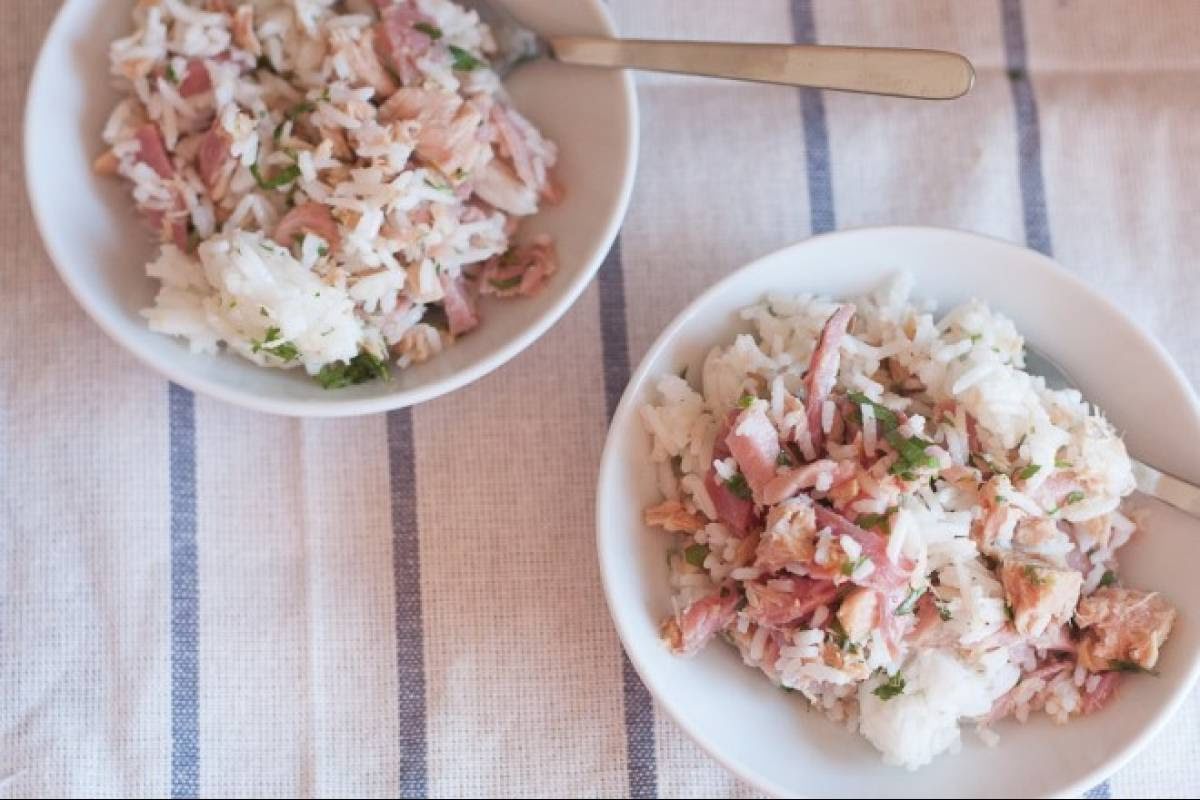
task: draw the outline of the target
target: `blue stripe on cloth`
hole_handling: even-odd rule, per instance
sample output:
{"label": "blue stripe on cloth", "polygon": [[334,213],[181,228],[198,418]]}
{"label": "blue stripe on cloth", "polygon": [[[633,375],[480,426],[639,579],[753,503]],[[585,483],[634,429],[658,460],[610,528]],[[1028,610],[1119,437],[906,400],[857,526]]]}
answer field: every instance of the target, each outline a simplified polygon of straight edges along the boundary
{"label": "blue stripe on cloth", "polygon": [[401,409],[387,414],[387,429],[389,460],[389,479],[393,540],[393,560],[398,686],[397,704],[400,757],[399,783],[401,797],[424,797],[428,796],[425,672],[416,474],[411,409]]}
{"label": "blue stripe on cloth", "polygon": [[[812,235],[832,231],[836,226],[830,165],[830,151],[823,94],[818,89],[801,89],[801,109],[806,151],[806,168],[810,213],[810,226]],[[790,6],[794,42],[812,45],[816,40],[815,20],[811,0],[792,0]]]}
{"label": "blue stripe on cloth", "polygon": [[[618,237],[607,255],[598,275],[603,358],[603,372],[607,419],[611,420],[630,376],[630,364],[621,244]],[[657,770],[654,729],[654,712],[649,693],[622,650],[624,716],[627,744],[629,796],[633,798],[653,798],[657,796]]]}
{"label": "blue stripe on cloth", "polygon": [[[1010,85],[1012,90],[1018,132],[1018,168],[1026,243],[1030,247],[1048,255],[1052,254],[1052,244],[1046,204],[1039,119],[1036,99],[1028,72],[1027,43],[1025,33],[1023,11],[1019,0],[1000,0],[1005,52]],[[1084,793],[1085,798],[1111,798],[1111,785],[1107,780]]]}
{"label": "blue stripe on cloth", "polygon": [[199,796],[199,733],[198,729],[199,631],[196,475],[195,418],[194,395],[189,391],[172,383],[169,387],[170,572],[171,696],[171,796],[175,798],[194,798]]}
{"label": "blue stripe on cloth", "polygon": [[1051,236],[1046,206],[1038,109],[1036,99],[1028,73],[1027,48],[1022,10],[1019,0],[1001,0],[1005,53],[1010,84],[1012,91],[1018,131],[1018,148],[1019,180],[1022,202],[1026,243],[1030,247],[1048,255],[1052,252]]}

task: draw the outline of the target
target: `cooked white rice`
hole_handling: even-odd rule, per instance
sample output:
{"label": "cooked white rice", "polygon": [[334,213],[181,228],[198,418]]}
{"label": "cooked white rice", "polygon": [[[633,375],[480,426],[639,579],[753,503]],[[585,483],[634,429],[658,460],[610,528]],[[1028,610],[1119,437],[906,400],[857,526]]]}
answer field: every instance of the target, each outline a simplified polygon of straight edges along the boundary
{"label": "cooked white rice", "polygon": [[145,270],[162,284],[153,306],[144,312],[152,329],[186,339],[193,351],[211,353],[224,347],[267,368],[303,368],[329,387],[386,374],[386,361],[403,367],[425,360],[479,323],[476,295],[533,295],[556,269],[552,245],[544,237],[516,246],[513,236],[517,221],[560,195],[552,174],[557,149],[512,108],[486,58],[496,45],[477,16],[446,0],[138,0],[132,3],[133,33],[111,44],[111,69],[125,94],[101,134],[108,148],[96,162],[97,171],[127,178],[137,207],[160,235],[162,248]]}
{"label": "cooked white rice", "polygon": [[[1080,597],[1117,602],[1116,575],[1116,553],[1137,527],[1118,507],[1135,486],[1124,444],[1107,421],[1074,390],[1053,391],[1023,369],[1023,341],[1010,321],[974,300],[936,318],[929,305],[910,300],[911,279],[903,274],[849,308],[816,296],[772,296],[740,313],[750,331],[710,350],[698,374],[663,376],[642,412],[665,501],[646,510],[647,523],[683,535],[669,562],[676,613],[664,622],[664,639],[678,654],[691,654],[718,632],[739,648],[747,664],[859,731],[882,752],[885,762],[914,769],[959,746],[959,721],[975,720],[985,741],[994,742],[993,721],[1042,709],[1058,721],[1097,709],[1111,694],[1124,661],[1095,655],[1113,643],[1071,627]],[[1158,618],[1150,667],[1175,613]],[[1135,638],[1146,631],[1116,629]]]}

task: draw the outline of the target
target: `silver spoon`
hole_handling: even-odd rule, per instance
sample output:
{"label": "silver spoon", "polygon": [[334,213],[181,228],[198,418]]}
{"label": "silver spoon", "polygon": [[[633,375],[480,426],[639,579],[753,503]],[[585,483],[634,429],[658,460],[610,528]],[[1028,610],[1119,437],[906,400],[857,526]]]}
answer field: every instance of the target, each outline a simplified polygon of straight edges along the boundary
{"label": "silver spoon", "polygon": [[[1138,490],[1194,516],[1200,517],[1200,487],[1161,471],[1131,457],[1132,469]],[[1034,375],[1040,375],[1045,379],[1047,387],[1053,389],[1078,388],[1063,368],[1049,357],[1026,344],[1025,353],[1026,371]]]}
{"label": "silver spoon", "polygon": [[599,67],[629,68],[921,99],[953,99],[968,93],[974,82],[974,68],[964,56],[952,52],[918,49],[640,40],[584,36],[541,36],[523,25],[495,0],[459,0],[460,4],[476,11],[492,30],[498,50],[490,65],[503,78],[519,65],[544,56],[569,64]]}

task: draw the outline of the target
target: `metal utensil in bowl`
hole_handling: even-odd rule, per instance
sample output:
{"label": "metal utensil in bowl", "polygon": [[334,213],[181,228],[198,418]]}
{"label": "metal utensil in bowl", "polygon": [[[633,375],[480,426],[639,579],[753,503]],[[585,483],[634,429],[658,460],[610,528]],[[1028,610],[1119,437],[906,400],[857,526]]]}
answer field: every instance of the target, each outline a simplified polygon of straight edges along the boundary
{"label": "metal utensil in bowl", "polygon": [[[1194,516],[1200,517],[1200,487],[1161,471],[1136,459],[1131,456],[1132,468],[1138,490]],[[1043,377],[1049,389],[1078,388],[1063,368],[1047,355],[1026,344],[1025,353],[1025,367],[1027,372]]]}
{"label": "metal utensil in bowl", "polygon": [[458,0],[464,6],[474,10],[491,27],[498,49],[490,65],[502,78],[522,63],[545,57],[569,64],[597,67],[628,68],[920,99],[953,99],[968,93],[974,82],[974,68],[964,56],[946,51],[897,48],[638,40],[585,36],[542,36],[521,24],[501,5],[491,0]]}

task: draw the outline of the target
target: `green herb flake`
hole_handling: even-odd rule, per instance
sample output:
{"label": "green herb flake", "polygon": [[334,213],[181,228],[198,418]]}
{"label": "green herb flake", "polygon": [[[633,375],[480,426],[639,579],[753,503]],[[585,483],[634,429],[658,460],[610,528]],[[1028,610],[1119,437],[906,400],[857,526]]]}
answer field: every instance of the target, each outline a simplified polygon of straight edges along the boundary
{"label": "green herb flake", "polygon": [[300,353],[298,349],[293,342],[287,341],[271,349],[269,352],[287,362],[291,361],[299,357]]}
{"label": "green herb flake", "polygon": [[751,498],[752,494],[744,476],[740,473],[736,473],[730,478],[723,482],[731,493],[743,500],[747,500]]}
{"label": "green herb flake", "polygon": [[937,468],[938,460],[924,451],[933,443],[918,436],[905,437],[898,432],[899,421],[895,413],[870,399],[860,392],[850,392],[847,397],[860,407],[869,406],[872,410],[882,436],[897,453],[898,458],[889,471],[893,475],[898,475],[907,480],[915,480],[917,468]]}
{"label": "green herb flake", "polygon": [[1072,462],[1056,458],[1054,463],[1056,468],[1061,469],[1068,469],[1074,467]]}
{"label": "green herb flake", "polygon": [[1017,477],[1022,480],[1028,480],[1038,473],[1042,467],[1037,464],[1029,464],[1023,468],[1017,473]]}
{"label": "green herb flake", "polygon": [[1034,586],[1043,586],[1048,582],[1048,578],[1040,573],[1036,567],[1030,564],[1026,564],[1023,568],[1023,572],[1027,581]]}
{"label": "green herb flake", "polygon": [[251,340],[251,348],[253,353],[257,353],[268,346],[278,338],[280,334],[280,328],[271,325],[267,330],[263,340]]}
{"label": "green herb flake", "polygon": [[841,572],[845,577],[850,577],[868,560],[868,556],[863,555],[852,561],[844,561],[841,566]]}
{"label": "green herb flake", "polygon": [[979,343],[983,338],[982,334],[972,334],[969,338],[972,343],[975,344]]}
{"label": "green herb flake", "polygon": [[[299,357],[300,353],[295,344],[289,341],[280,341],[281,333],[279,327],[272,326],[267,329],[263,340],[251,340],[251,348],[253,353],[265,352],[287,362],[291,361]],[[260,312],[264,310],[260,306]]]}
{"label": "green herb flake", "polygon": [[895,431],[889,431],[885,437],[889,444],[897,451],[898,458],[888,471],[894,475],[900,475],[907,480],[913,480],[908,475],[915,475],[915,470],[919,468],[937,468],[938,460],[924,451],[934,443],[917,436],[905,438]]}
{"label": "green herb flake", "polygon": [[507,279],[489,279],[489,283],[495,288],[500,291],[506,291],[514,289],[518,287],[522,280],[522,276],[518,275]]}
{"label": "green herb flake", "polygon": [[480,60],[467,51],[454,45],[450,45],[449,50],[453,58],[452,68],[457,71],[469,72],[484,66],[484,62]]}
{"label": "green herb flake", "polygon": [[827,632],[831,642],[841,650],[845,651],[851,645],[848,634],[839,620],[836,616],[832,616]]}
{"label": "green herb flake", "polygon": [[792,467],[794,464],[792,457],[786,449],[781,449],[776,459],[776,465],[779,467]]}
{"label": "green herb flake", "polygon": [[288,120],[294,120],[302,114],[314,112],[317,107],[315,103],[311,101],[305,100],[293,106],[285,113]]}
{"label": "green herb flake", "polygon": [[709,553],[709,549],[706,545],[700,544],[693,544],[685,549],[684,556],[687,563],[694,567],[703,568],[704,562]]}
{"label": "green herb flake", "polygon": [[850,392],[848,395],[849,399],[859,406],[870,406],[874,412],[875,419],[882,429],[887,430],[894,429],[899,423],[897,418],[891,410],[871,400],[864,394],[860,392]]}
{"label": "green herb flake", "polygon": [[939,602],[936,604],[939,615],[942,621],[950,621],[952,618],[952,614],[947,604]]}
{"label": "green herb flake", "polygon": [[912,588],[907,597],[898,605],[894,611],[894,615],[901,616],[913,613],[916,605],[921,596],[926,592],[927,587]]}
{"label": "green herb flake", "polygon": [[1069,505],[1076,504],[1083,501],[1086,497],[1083,491],[1075,490],[1067,494],[1065,505]]}
{"label": "green herb flake", "polygon": [[737,403],[738,407],[744,409],[748,409],[754,402],[757,398],[757,396],[747,393],[740,397]]}
{"label": "green herb flake", "polygon": [[1159,673],[1156,671],[1148,669],[1135,662],[1126,660],[1110,660],[1108,663],[1109,670],[1118,672],[1133,673],[1143,673],[1158,677]]}
{"label": "green herb flake", "polygon": [[320,245],[317,250],[318,256],[321,257],[325,257],[329,252],[329,248],[324,245]]}
{"label": "green herb flake", "polygon": [[886,701],[903,694],[905,687],[905,680],[899,672],[894,675],[890,676],[886,681],[873,690],[873,694],[882,700]]}
{"label": "green herb flake", "polygon": [[443,32],[437,27],[425,21],[414,23],[413,28],[427,35],[430,39],[435,41],[443,37]]}
{"label": "green herb flake", "polygon": [[865,530],[882,527],[885,532],[890,532],[890,514],[897,509],[893,507],[882,513],[865,513],[861,514],[856,518],[855,523],[859,527]]}
{"label": "green herb flake", "polygon": [[378,378],[386,381],[390,380],[390,374],[386,364],[374,355],[364,350],[348,362],[342,361],[326,364],[314,378],[324,389],[336,389],[369,381]]}
{"label": "green herb flake", "polygon": [[1106,570],[1098,583],[1098,587],[1106,587],[1114,585],[1116,582],[1117,578],[1115,574],[1112,570]]}
{"label": "green herb flake", "polygon": [[164,73],[167,80],[172,84],[178,85],[179,81],[179,77],[172,64],[168,64]]}
{"label": "green herb flake", "polygon": [[250,171],[260,189],[265,190],[270,190],[277,189],[290,183],[297,179],[301,174],[299,167],[294,164],[280,171],[280,173],[270,179],[264,179],[261,173],[257,163],[251,165]]}

